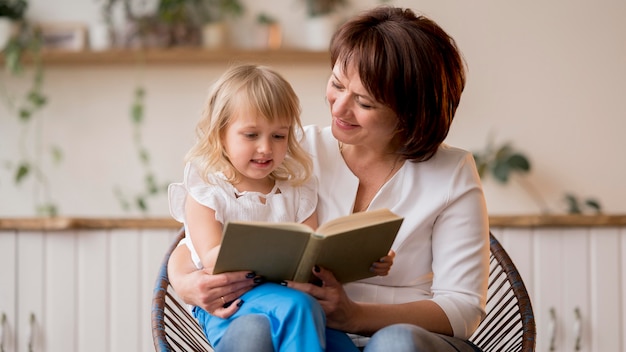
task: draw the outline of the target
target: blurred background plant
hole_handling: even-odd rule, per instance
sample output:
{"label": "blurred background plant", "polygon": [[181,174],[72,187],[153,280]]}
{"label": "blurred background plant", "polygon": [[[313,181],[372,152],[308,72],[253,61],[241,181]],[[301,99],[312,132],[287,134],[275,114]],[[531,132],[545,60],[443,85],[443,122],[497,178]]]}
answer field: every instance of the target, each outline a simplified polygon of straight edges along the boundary
{"label": "blurred background plant", "polygon": [[[496,146],[493,139],[490,135],[486,146],[483,150],[473,152],[473,156],[477,167],[480,178],[484,179],[489,176],[499,183],[503,184],[507,184],[512,180],[518,183],[533,200],[540,210],[541,214],[550,214],[551,210],[541,193],[536,188],[526,177],[531,172],[531,164],[528,157],[523,153],[514,149],[511,143],[506,142]],[[601,213],[601,206],[598,200],[591,198],[581,200],[573,193],[567,192],[563,198],[566,205],[566,212],[569,214],[579,214],[588,212]]]}
{"label": "blurred background plant", "polygon": [[308,17],[315,17],[328,15],[333,13],[340,9],[340,8],[349,4],[348,0],[304,0],[307,11]]}
{"label": "blurred background plant", "polygon": [[[48,100],[44,92],[44,68],[41,56],[42,42],[42,36],[37,27],[28,22],[25,18],[28,2],[24,0],[9,1],[3,0],[0,4],[0,12],[3,16],[12,19],[15,30],[3,50],[5,70],[12,82],[3,81],[1,94],[3,102],[9,112],[18,119],[20,126],[17,143],[16,154],[16,159],[3,161],[4,168],[13,175],[14,183],[18,186],[23,185],[27,180],[32,179],[36,194],[34,202],[37,214],[43,216],[56,216],[58,212],[58,207],[52,198],[49,182],[42,164],[45,150],[53,165],[58,165],[64,156],[60,148],[54,145],[42,146],[43,134],[41,116],[40,111],[47,105]],[[22,92],[15,88],[17,81],[26,81],[27,88]],[[24,60],[29,60],[28,68],[24,64]],[[6,85],[11,84],[11,89]]]}
{"label": "blurred background plant", "polygon": [[120,204],[123,210],[129,212],[133,210],[137,210],[144,215],[148,215],[150,211],[150,200],[167,193],[167,188],[170,182],[158,182],[156,175],[151,165],[151,154],[143,140],[143,125],[145,121],[145,99],[146,91],[140,84],[135,88],[133,102],[130,109],[130,117],[132,128],[132,139],[139,162],[143,170],[143,189],[130,195],[119,186],[114,189],[114,193]]}
{"label": "blurred background plant", "polygon": [[[241,16],[246,11],[239,0],[159,0],[154,8],[150,9],[146,8],[143,0],[100,0],[102,15],[107,26],[113,43],[118,46],[129,47],[155,47],[198,46],[202,41],[202,27],[207,24],[220,22],[230,18],[235,18]],[[121,7],[124,15],[124,28],[120,30],[115,22],[113,15],[117,7]]]}

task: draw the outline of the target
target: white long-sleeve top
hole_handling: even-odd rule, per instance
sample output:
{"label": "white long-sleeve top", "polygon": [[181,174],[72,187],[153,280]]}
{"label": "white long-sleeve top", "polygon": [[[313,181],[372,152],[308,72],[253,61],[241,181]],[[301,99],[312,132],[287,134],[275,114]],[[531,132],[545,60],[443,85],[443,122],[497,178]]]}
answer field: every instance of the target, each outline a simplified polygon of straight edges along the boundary
{"label": "white long-sleeve top", "polygon": [[[488,216],[482,188],[471,153],[443,144],[430,160],[418,163],[406,161],[401,168],[378,192],[371,202],[368,209],[388,208],[405,219],[392,247],[396,254],[389,276],[380,276],[348,284],[344,287],[350,298],[356,301],[388,304],[430,299],[437,303],[449,318],[455,337],[467,339],[479,324],[484,314],[489,266]],[[319,187],[318,213],[320,225],[339,216],[350,214],[353,208],[359,181],[345,163],[329,127],[306,126],[304,145],[312,156]]]}

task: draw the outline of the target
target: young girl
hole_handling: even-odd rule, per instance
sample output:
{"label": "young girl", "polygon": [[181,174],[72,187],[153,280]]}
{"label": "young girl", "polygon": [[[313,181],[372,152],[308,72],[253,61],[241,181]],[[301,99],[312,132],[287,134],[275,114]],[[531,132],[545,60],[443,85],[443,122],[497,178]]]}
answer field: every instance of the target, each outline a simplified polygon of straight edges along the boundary
{"label": "young girl", "polygon": [[[209,96],[202,118],[197,127],[197,142],[187,154],[183,183],[171,184],[169,188],[170,210],[175,219],[184,223],[186,234],[184,242],[189,248],[196,267],[212,272],[220,245],[223,223],[235,220],[286,222],[303,222],[313,228],[317,228],[317,185],[312,173],[312,161],[296,140],[298,135],[302,135],[299,100],[289,83],[277,73],[263,66],[240,65],[231,68],[216,82]],[[346,334],[326,328],[323,310],[310,295],[275,284],[266,283],[256,287],[233,302],[221,296],[225,310],[232,304],[240,307],[231,317],[217,310],[211,314],[198,307],[193,307],[193,313],[202,326],[210,342],[219,350],[219,342],[229,325],[241,315],[260,314],[268,316],[272,331],[272,344],[276,351],[299,351],[350,350],[355,348]],[[386,275],[392,263],[393,253],[372,264],[372,271],[380,275]],[[287,320],[291,324],[276,324]],[[280,330],[287,325],[290,331]]]}

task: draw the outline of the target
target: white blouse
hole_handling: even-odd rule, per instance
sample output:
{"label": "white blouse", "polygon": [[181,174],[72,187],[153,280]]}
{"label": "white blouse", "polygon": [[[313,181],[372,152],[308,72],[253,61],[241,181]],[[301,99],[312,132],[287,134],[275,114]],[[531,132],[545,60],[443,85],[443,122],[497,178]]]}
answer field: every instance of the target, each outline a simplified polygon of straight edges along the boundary
{"label": "white blouse", "polygon": [[[467,339],[473,332],[484,315],[489,263],[488,219],[484,195],[473,157],[469,152],[443,144],[430,160],[418,163],[406,161],[401,168],[378,192],[369,205],[369,209],[387,208],[405,218],[392,248],[397,253],[389,275],[375,277],[348,284],[344,288],[354,301],[389,304],[431,299],[443,309],[449,319],[456,337]],[[329,127],[306,126],[303,144],[312,155],[319,186],[318,218],[320,224],[337,217],[351,213],[359,183],[358,179],[347,166],[340,153],[337,140],[333,136]]]}
{"label": "white blouse", "polygon": [[[169,206],[170,212],[173,218],[182,223],[186,223],[185,212],[185,200],[188,195],[192,197],[199,203],[215,211],[216,220],[223,224],[230,221],[302,222],[312,215],[316,208],[317,202],[317,183],[314,176],[309,181],[301,186],[297,187],[292,186],[286,181],[276,181],[274,188],[267,195],[259,192],[239,192],[226,178],[222,173],[208,174],[208,183],[203,180],[199,171],[193,164],[188,163],[185,168],[183,182],[170,184],[168,188]],[[192,254],[192,258],[197,268],[202,268],[199,256],[195,249],[185,226],[186,235],[181,244],[185,243],[189,248]]]}

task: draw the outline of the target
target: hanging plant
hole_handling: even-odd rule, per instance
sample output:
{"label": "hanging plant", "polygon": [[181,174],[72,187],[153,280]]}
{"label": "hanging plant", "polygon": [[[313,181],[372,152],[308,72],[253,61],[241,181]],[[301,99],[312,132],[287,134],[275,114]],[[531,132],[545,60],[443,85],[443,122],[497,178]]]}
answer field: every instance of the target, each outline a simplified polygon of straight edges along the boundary
{"label": "hanging plant", "polygon": [[143,177],[143,189],[130,196],[126,195],[119,187],[114,188],[114,192],[123,210],[128,211],[137,210],[146,216],[150,211],[149,200],[167,192],[168,183],[159,183],[155,174],[151,166],[151,157],[149,151],[143,142],[143,132],[142,128],[145,118],[145,91],[143,87],[139,85],[134,92],[134,97],[130,113],[132,128],[132,136],[137,156],[144,172]]}
{"label": "hanging plant", "polygon": [[[0,11],[7,16],[9,7],[13,6],[10,15],[17,21],[18,29],[17,35],[10,39],[3,51],[5,64],[5,70],[13,79],[22,79],[30,74],[32,78],[31,85],[25,92],[24,96],[20,98],[15,96],[14,91],[8,87],[4,87],[2,97],[6,107],[18,120],[20,124],[20,130],[16,151],[17,159],[4,161],[5,168],[12,174],[15,185],[20,186],[29,179],[34,180],[34,189],[36,193],[35,208],[36,213],[41,216],[58,216],[58,208],[51,196],[50,187],[46,174],[41,165],[42,158],[40,145],[42,133],[37,113],[46,106],[48,102],[43,90],[44,76],[44,69],[41,57],[42,36],[39,30],[24,20],[23,17],[27,4],[24,0],[11,3],[7,2],[0,3]],[[53,164],[60,164],[63,154],[58,146],[48,146],[49,156]],[[32,70],[27,70],[22,63],[25,55],[28,55],[32,62]]]}

